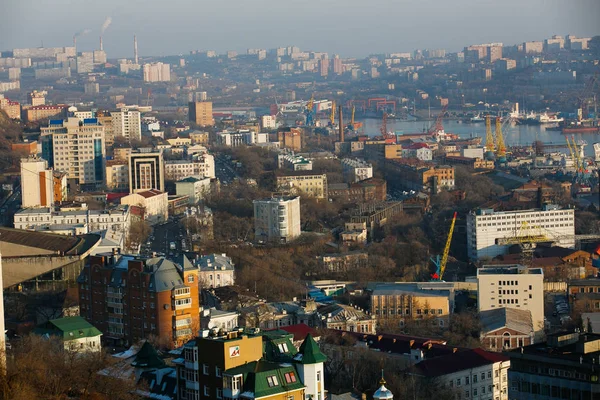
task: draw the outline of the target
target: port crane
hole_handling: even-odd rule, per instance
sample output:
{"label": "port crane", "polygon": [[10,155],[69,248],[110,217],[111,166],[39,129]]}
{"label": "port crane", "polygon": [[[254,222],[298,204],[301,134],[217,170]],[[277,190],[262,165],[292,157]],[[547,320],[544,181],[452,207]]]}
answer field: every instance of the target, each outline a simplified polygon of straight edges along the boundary
{"label": "port crane", "polygon": [[309,126],[313,126],[315,125],[314,116],[314,94],[313,94],[308,102],[307,102],[305,111],[306,117],[306,125]]}
{"label": "port crane", "polygon": [[486,150],[486,154],[488,158],[493,158],[494,153],[495,149],[495,139],[492,131],[491,124],[491,118],[488,114],[485,121],[486,127],[486,141],[485,146]]}
{"label": "port crane", "polygon": [[454,212],[447,239],[443,253],[443,254],[440,260],[440,255],[437,255],[435,259],[431,257],[431,260],[436,267],[436,272],[430,275],[433,281],[442,281],[448,259],[451,242],[455,226],[457,216],[457,212]]}
{"label": "port crane", "polygon": [[438,132],[442,132],[444,131],[443,122],[442,124],[443,118],[447,110],[448,106],[447,104],[443,106],[434,123],[429,129],[427,133],[431,135],[437,134]]}
{"label": "port crane", "polygon": [[330,118],[330,123],[333,128],[335,121],[336,103],[334,99],[332,102],[332,103],[330,115],[329,120]]}
{"label": "port crane", "polygon": [[495,133],[496,141],[496,155],[499,162],[506,162],[506,148],[503,136],[502,129],[502,123],[500,117],[496,117]]}
{"label": "port crane", "polygon": [[387,124],[387,120],[388,114],[384,111],[382,118],[382,123],[380,129],[381,135],[382,135],[384,139],[391,139],[396,140],[396,136],[392,133],[388,132]]}

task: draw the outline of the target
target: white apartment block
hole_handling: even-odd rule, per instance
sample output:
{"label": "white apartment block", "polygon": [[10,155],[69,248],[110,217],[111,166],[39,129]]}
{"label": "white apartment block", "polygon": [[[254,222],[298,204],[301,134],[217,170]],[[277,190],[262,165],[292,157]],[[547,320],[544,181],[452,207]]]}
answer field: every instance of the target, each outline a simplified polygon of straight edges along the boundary
{"label": "white apartment block", "polygon": [[209,178],[215,178],[215,169],[214,156],[207,154],[202,154],[192,160],[171,160],[165,162],[165,178],[171,180],[178,181],[190,176],[201,176]]}
{"label": "white apartment block", "polygon": [[22,208],[35,207],[46,207],[51,206],[54,202],[53,170],[48,169],[48,161],[34,157],[21,159],[20,167],[21,173]]}
{"label": "white apartment block", "polygon": [[255,240],[259,242],[274,242],[286,243],[291,241],[300,236],[301,232],[300,209],[300,197],[273,197],[273,198],[261,200],[254,200]]}
{"label": "white apartment block", "polygon": [[157,62],[158,63],[144,64],[143,67],[143,78],[144,82],[168,82],[171,80],[170,73],[170,65]]}
{"label": "white apartment block", "polygon": [[276,117],[277,116],[266,115],[261,117],[261,125],[263,129],[270,130],[275,129],[277,128]]}
{"label": "white apartment block", "polygon": [[543,236],[563,247],[574,248],[575,244],[574,236],[575,232],[574,209],[561,209],[553,205],[547,205],[540,209],[516,211],[496,212],[492,209],[480,209],[468,215],[467,220],[467,241],[469,258],[474,261],[485,257],[492,258],[507,253],[509,246],[497,244],[497,239],[527,236]]}
{"label": "white apartment block", "polygon": [[362,181],[373,177],[373,168],[372,164],[371,164],[359,159],[354,159],[346,158],[342,160],[342,168],[344,177],[347,183],[354,183]]}
{"label": "white apartment block", "polygon": [[49,207],[24,209],[17,212],[14,216],[14,225],[16,229],[33,230],[41,231],[45,230],[57,232],[76,231],[79,233],[89,233],[105,231],[121,233],[125,235],[129,233],[130,221],[130,211],[128,206],[122,206],[107,210],[89,210],[84,203],[79,207]]}
{"label": "white apartment block", "polygon": [[121,136],[127,139],[128,141],[141,139],[141,123],[140,112],[136,110],[122,110],[115,112],[111,112],[112,126],[114,136]]}
{"label": "white apartment block", "polygon": [[99,185],[104,183],[105,163],[105,148],[104,127],[95,118],[89,119],[84,122],[75,117],[71,117],[66,120],[51,120],[48,127],[41,127],[42,156],[55,170],[66,172],[69,179],[75,179],[81,184],[92,184]]}
{"label": "white apartment block", "polygon": [[540,338],[544,329],[544,292],[543,281],[544,277],[542,268],[529,268],[519,265],[492,265],[477,269],[478,307],[479,312],[500,308],[512,308],[530,311],[536,338]]}

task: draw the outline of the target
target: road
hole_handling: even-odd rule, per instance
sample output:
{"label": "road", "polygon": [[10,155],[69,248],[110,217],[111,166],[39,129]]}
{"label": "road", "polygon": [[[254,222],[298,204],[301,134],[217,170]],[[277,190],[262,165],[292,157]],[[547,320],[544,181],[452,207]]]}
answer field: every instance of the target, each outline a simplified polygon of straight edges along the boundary
{"label": "road", "polygon": [[215,172],[216,176],[222,184],[226,185],[232,183],[235,178],[239,178],[238,174],[235,170],[230,160],[229,160],[222,154],[215,154]]}
{"label": "road", "polygon": [[[178,220],[173,220],[161,225],[157,225],[153,227],[153,232],[149,238],[150,246],[147,252],[151,252],[162,253],[166,255],[174,255],[182,252],[182,239],[184,236],[184,230]],[[171,242],[176,242],[176,250],[172,250],[168,247]]]}
{"label": "road", "polygon": [[20,187],[17,187],[9,197],[5,201],[0,208],[0,223],[2,226],[13,227],[13,218],[16,211],[20,208],[21,204],[21,192]]}

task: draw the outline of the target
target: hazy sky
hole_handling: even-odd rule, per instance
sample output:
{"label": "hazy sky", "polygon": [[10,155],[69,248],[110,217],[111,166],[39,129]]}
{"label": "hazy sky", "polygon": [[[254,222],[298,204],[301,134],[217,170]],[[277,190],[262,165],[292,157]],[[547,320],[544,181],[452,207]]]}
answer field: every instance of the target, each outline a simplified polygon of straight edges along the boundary
{"label": "hazy sky", "polygon": [[242,52],[249,48],[270,48],[297,44],[301,49],[338,53],[344,56],[365,56],[371,53],[410,51],[416,48],[444,48],[455,52],[466,45],[493,41],[511,44],[528,40],[540,40],[554,34],[586,36],[600,35],[600,0],[323,0],[319,1],[277,0],[0,0],[0,50],[40,46],[50,47],[71,45],[74,32],[90,29],[90,33],[78,39],[78,50],[96,50],[101,27],[107,16],[113,19],[104,36],[104,48],[110,57],[132,57],[133,34],[137,34],[140,56],[186,54],[192,49]]}

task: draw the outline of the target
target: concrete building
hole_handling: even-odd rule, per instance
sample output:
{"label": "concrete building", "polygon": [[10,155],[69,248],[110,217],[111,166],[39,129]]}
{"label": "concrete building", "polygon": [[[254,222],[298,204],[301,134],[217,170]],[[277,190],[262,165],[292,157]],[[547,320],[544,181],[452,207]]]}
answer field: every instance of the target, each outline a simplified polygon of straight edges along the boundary
{"label": "concrete building", "polygon": [[193,131],[189,133],[189,137],[191,140],[191,144],[194,145],[199,145],[206,146],[209,142],[209,133],[207,132],[197,131]]}
{"label": "concrete building", "polygon": [[81,52],[79,56],[76,57],[76,70],[78,74],[89,73],[93,72],[94,64],[94,52]]}
{"label": "concrete building", "polygon": [[185,178],[176,182],[176,194],[179,196],[188,196],[190,206],[193,205],[204,199],[206,195],[210,193],[211,187],[211,178],[206,178],[202,176],[189,176]]}
{"label": "concrete building", "polygon": [[195,260],[194,263],[198,268],[198,276],[203,288],[214,288],[226,286],[233,286],[235,283],[235,270],[233,260],[225,254],[212,254],[203,256]]}
{"label": "concrete building", "polygon": [[276,185],[277,191],[288,193],[292,195],[301,195],[322,199],[327,198],[327,178],[326,174],[318,174],[314,175],[298,175],[276,176]]}
{"label": "concrete building", "polygon": [[413,158],[417,159],[421,161],[432,161],[433,157],[433,151],[424,143],[416,143],[402,148],[402,158]]}
{"label": "concrete building", "polygon": [[214,122],[212,110],[212,102],[202,101],[198,101],[194,102],[190,102],[188,111],[189,115],[189,121],[194,123],[200,126],[213,126]]}
{"label": "concrete building", "polygon": [[354,183],[362,181],[373,177],[373,168],[372,164],[368,163],[363,160],[359,159],[354,159],[346,158],[341,160],[342,167],[342,171],[344,176],[344,180],[348,183]]}
{"label": "concrete building", "polygon": [[290,169],[294,171],[308,171],[312,170],[312,161],[307,159],[300,155],[286,153],[284,154],[278,154],[277,159],[279,168],[285,168]]}
{"label": "concrete building", "polygon": [[25,122],[33,122],[45,119],[56,118],[63,118],[66,114],[66,106],[62,105],[40,105],[38,106],[33,106],[25,108],[24,107],[22,111]]}
{"label": "concrete building", "polygon": [[79,289],[81,316],[94,325],[104,334],[104,339],[118,345],[128,346],[153,334],[173,347],[180,346],[198,333],[199,323],[199,304],[197,270],[185,257],[180,265],[160,257],[145,259],[111,253],[107,253],[89,257],[89,263],[81,272],[77,280]]}
{"label": "concrete building", "polygon": [[30,105],[32,106],[36,106],[45,105],[45,97],[48,93],[45,91],[41,91],[33,90],[32,92],[28,93],[28,100]]}
{"label": "concrete building", "polygon": [[[152,189],[157,189],[164,192],[164,164],[162,152],[132,152],[128,155],[129,173],[129,189],[130,193],[135,193]],[[115,159],[116,158],[116,148],[115,150]]]}
{"label": "concrete building", "polygon": [[54,204],[59,204],[67,200],[68,191],[67,188],[67,173],[60,171],[53,171],[53,188]]}
{"label": "concrete building", "polygon": [[260,242],[273,242],[285,243],[289,242],[300,236],[301,232],[300,209],[300,197],[275,197],[268,199],[253,201],[254,207],[255,239]]}
{"label": "concrete building", "polygon": [[81,122],[76,117],[71,117],[66,120],[51,120],[48,127],[41,127],[42,158],[48,160],[48,164],[56,170],[67,172],[69,179],[73,179],[81,185],[91,185],[98,186],[103,184],[105,180],[105,156],[104,127],[98,123],[97,119],[92,118]]}
{"label": "concrete building", "polygon": [[540,338],[544,330],[544,301],[543,270],[539,268],[527,268],[520,265],[493,265],[477,269],[478,307],[478,312],[502,308],[512,308],[520,310],[525,310],[530,312],[536,338]]}
{"label": "concrete building", "polygon": [[96,328],[83,318],[78,315],[50,320],[33,331],[37,334],[47,338],[57,337],[63,340],[64,344],[64,350],[79,353],[101,353],[101,339],[102,333]]}
{"label": "concrete building", "polygon": [[21,177],[21,186],[22,208],[37,207],[47,207],[54,205],[54,192],[53,171],[49,169],[47,161],[36,157],[22,158],[20,163]]}
{"label": "concrete building", "polygon": [[340,234],[340,239],[344,245],[367,245],[367,228],[366,223],[362,222],[356,223],[349,222],[351,223],[345,223],[345,229]]}
{"label": "concrete building", "polygon": [[128,195],[121,198],[121,204],[141,207],[144,211],[144,219],[146,220],[152,225],[163,223],[168,220],[168,195],[166,192],[162,192],[156,189],[152,189],[145,191],[140,191]]}
{"label": "concrete building", "polygon": [[590,333],[568,332],[561,332],[548,335],[546,341],[516,349],[506,354],[510,357],[510,368],[508,372],[509,388],[509,398],[517,400],[542,399],[548,400],[571,399],[594,399],[600,392],[600,383],[595,377],[597,376],[600,339],[600,335]]}
{"label": "concrete building", "polygon": [[200,154],[192,160],[172,160],[166,161],[164,166],[165,170],[165,179],[169,180],[178,181],[190,176],[200,176],[210,178],[216,178],[215,169],[214,156],[209,154]]}
{"label": "concrete building", "polygon": [[292,150],[297,152],[301,151],[302,147],[302,130],[299,128],[291,128],[287,127],[285,128],[280,128],[277,133],[278,141],[281,148],[288,148]]}
{"label": "concrete building", "polygon": [[429,163],[417,162],[410,162],[402,160],[390,160],[385,162],[390,172],[395,173],[393,176],[404,188],[418,191],[422,191],[434,193],[440,193],[442,189],[453,190],[455,186],[455,174],[454,167],[445,165],[440,165],[434,166]]}
{"label": "concrete building", "polygon": [[111,190],[125,190],[129,189],[129,166],[127,162],[122,160],[110,160],[106,162],[106,186]]}
{"label": "concrete building", "polygon": [[9,118],[14,119],[21,119],[21,107],[20,103],[10,100],[4,97],[4,95],[0,94],[0,110],[2,110],[6,113]]}
{"label": "concrete building", "polygon": [[170,71],[170,65],[158,62],[156,63],[148,63],[143,65],[143,78],[144,82],[168,82],[171,80]]}
{"label": "concrete building", "polygon": [[111,112],[112,126],[112,131],[113,135],[123,137],[129,141],[141,139],[141,125],[140,112],[136,110],[122,110],[115,112]]}
{"label": "concrete building", "polygon": [[276,116],[268,115],[266,115],[261,117],[261,125],[262,129],[267,130],[273,130],[277,128]]}
{"label": "concrete building", "polygon": [[228,311],[218,310],[215,308],[208,308],[210,309],[203,308],[201,311],[200,321],[201,321],[201,330],[210,330],[214,329],[226,331],[231,331],[240,326],[238,320],[239,314],[235,311]]}
{"label": "concrete building", "polygon": [[517,211],[496,212],[492,209],[480,209],[475,212],[471,212],[467,217],[467,241],[469,258],[474,261],[485,257],[490,259],[508,252],[509,244],[499,244],[498,239],[508,239],[520,237],[537,237],[546,241],[553,241],[562,247],[574,248],[575,242],[574,236],[575,232],[574,209],[561,209],[553,205],[547,205],[540,209]]}
{"label": "concrete building", "polygon": [[525,53],[530,53],[539,54],[543,52],[544,48],[544,42],[540,41],[531,41],[529,42],[524,42],[522,45],[524,54]]}

